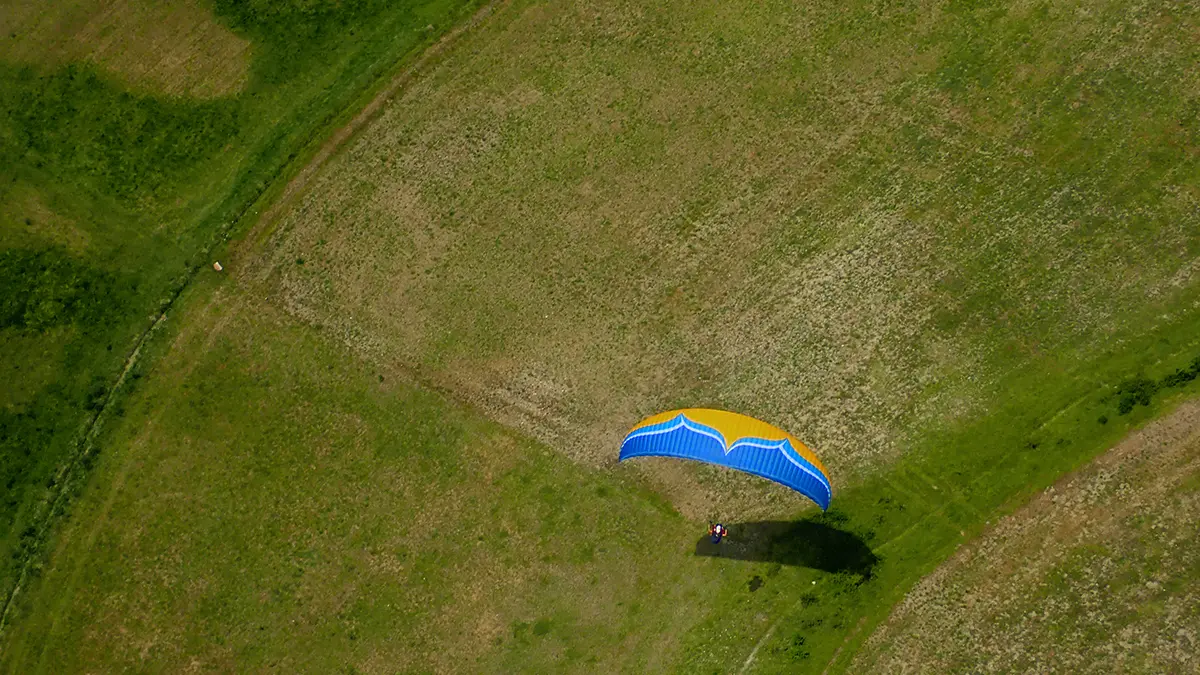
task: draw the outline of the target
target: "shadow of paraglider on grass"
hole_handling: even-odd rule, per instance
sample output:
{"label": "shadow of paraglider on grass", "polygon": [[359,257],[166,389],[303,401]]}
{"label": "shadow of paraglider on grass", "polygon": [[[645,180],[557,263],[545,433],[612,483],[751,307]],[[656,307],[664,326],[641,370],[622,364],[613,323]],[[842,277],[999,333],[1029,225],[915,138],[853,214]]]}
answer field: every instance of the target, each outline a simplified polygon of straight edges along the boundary
{"label": "shadow of paraglider on grass", "polygon": [[870,579],[879,560],[861,537],[850,532],[813,520],[794,521],[754,521],[727,525],[729,533],[721,543],[713,544],[708,536],[701,537],[695,545],[695,555],[755,562],[769,562],[815,569],[827,572],[858,574],[864,582]]}

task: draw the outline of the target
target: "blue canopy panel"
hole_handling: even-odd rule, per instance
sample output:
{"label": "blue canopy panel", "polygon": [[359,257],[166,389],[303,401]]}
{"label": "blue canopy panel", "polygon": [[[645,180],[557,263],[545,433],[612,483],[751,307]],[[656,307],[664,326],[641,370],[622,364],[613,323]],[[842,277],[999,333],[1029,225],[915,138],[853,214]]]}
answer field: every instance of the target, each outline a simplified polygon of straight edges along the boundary
{"label": "blue canopy panel", "polygon": [[621,446],[619,461],[642,456],[661,456],[695,460],[739,470],[775,481],[799,492],[815,502],[824,510],[828,509],[832,495],[830,483],[823,471],[800,455],[787,438],[774,440],[750,437],[740,437],[730,446],[721,432],[712,427],[692,420],[681,414],[664,422],[634,429],[627,436]]}

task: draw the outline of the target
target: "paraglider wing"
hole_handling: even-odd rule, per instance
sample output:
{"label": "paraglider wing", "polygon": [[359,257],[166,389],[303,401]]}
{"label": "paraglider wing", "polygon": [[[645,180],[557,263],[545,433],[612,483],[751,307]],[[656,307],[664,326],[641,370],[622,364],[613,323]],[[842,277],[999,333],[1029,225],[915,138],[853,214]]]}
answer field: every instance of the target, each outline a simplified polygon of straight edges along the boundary
{"label": "paraglider wing", "polygon": [[631,429],[622,443],[619,460],[643,456],[663,456],[695,460],[732,468],[773,480],[797,491],[814,501],[824,510],[828,508],[832,494],[828,475],[817,457],[801,442],[786,432],[760,420],[736,413],[713,409],[691,408],[666,412],[647,418]]}

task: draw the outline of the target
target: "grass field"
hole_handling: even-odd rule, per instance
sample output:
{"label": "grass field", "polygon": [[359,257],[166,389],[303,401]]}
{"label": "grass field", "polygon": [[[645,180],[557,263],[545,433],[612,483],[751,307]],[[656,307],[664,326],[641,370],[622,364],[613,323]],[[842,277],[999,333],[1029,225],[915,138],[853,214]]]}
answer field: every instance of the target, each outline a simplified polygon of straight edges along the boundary
{"label": "grass field", "polygon": [[0,45],[0,55],[7,62],[37,69],[48,75],[65,66],[85,62],[129,88],[153,95],[165,94],[205,99],[236,95],[250,80],[251,42],[220,21],[206,4],[190,0],[153,3],[134,0],[68,0],[54,3],[8,2],[0,23],[0,34],[7,37]]}
{"label": "grass field", "polygon": [[[0,670],[7,672],[154,670],[454,671],[736,671],[760,642],[753,664],[757,672],[820,670],[831,660],[844,664],[855,650],[838,648],[865,638],[920,571],[966,539],[959,528],[977,526],[977,513],[994,509],[991,492],[965,487],[935,467],[901,463],[883,479],[841,492],[837,508],[804,529],[807,539],[755,550],[753,524],[735,523],[723,556],[692,555],[703,529],[624,472],[588,468],[412,384],[405,370],[369,364],[259,298],[256,286],[210,274],[195,283],[150,346],[147,361],[155,364],[125,402],[126,413],[103,439],[91,477],[11,620],[0,653]],[[1112,403],[1091,400],[1072,416],[1044,427],[1049,437],[1085,426],[1106,431],[1077,441],[1090,448],[1121,432],[1127,417],[1099,426],[1092,416]],[[1034,485],[1057,476],[1061,462],[1029,453],[1002,483]],[[827,561],[813,560],[815,546],[867,545],[878,561],[843,560],[841,550],[826,549]],[[929,479],[970,499],[946,501]]]}
{"label": "grass field", "polygon": [[703,615],[645,598],[651,588],[693,608],[714,573],[691,575],[661,548],[684,548],[695,531],[661,502],[612,476],[579,468],[556,454],[406,383],[402,373],[373,370],[242,291],[208,282],[159,348],[166,353],[150,378],[129,400],[125,424],[105,442],[91,486],[79,501],[31,595],[27,616],[15,616],[2,658],[4,672],[71,672],[135,667],[154,671],[269,669],[318,672],[473,669],[495,672],[571,663],[642,669],[669,640]]}
{"label": "grass field", "polygon": [[[274,293],[295,315],[338,332],[366,353],[407,365],[493,414],[594,465],[607,460],[630,420],[671,405],[700,403],[741,409],[799,431],[844,481],[884,466],[938,429],[993,411],[1001,402],[1043,394],[1001,389],[1005,377],[1025,371],[1102,381],[1092,363],[1135,371],[1122,344],[1192,307],[1198,234],[1195,15],[1182,8],[1154,21],[1150,9],[1112,3],[1017,5],[1005,11],[959,5],[849,3],[761,4],[737,9],[702,3],[686,9],[621,2],[584,2],[553,7],[518,2],[498,15],[436,74],[411,88],[329,171],[284,222],[270,273]],[[781,490],[763,496],[749,479],[736,485],[751,498],[730,508],[795,510]],[[697,485],[677,486],[660,483],[693,516],[730,486],[719,485],[692,505]]]}
{"label": "grass field", "polygon": [[[702,531],[630,477],[580,466],[560,454],[406,382],[405,371],[373,367],[257,298],[254,289],[211,275],[199,279],[149,348],[155,367],[126,400],[127,412],[99,449],[91,481],[75,501],[45,566],[38,571],[4,638],[0,669],[6,672],[149,670],[458,671],[661,671],[691,657],[720,670],[746,657],[741,631],[764,631],[766,619],[804,590],[851,588],[869,570],[849,569],[831,584],[829,574],[787,559],[753,562],[692,554]],[[693,641],[744,612],[761,617],[736,630],[715,651]],[[735,523],[734,541],[746,551],[746,529]]]}
{"label": "grass field", "polygon": [[[1199,387],[1200,119],[1200,15],[1193,6],[1122,2],[693,4],[590,1],[544,4],[513,0],[457,41],[265,223],[242,220],[225,275],[201,274],[147,348],[146,365],[99,438],[93,479],[82,487],[0,640],[0,668],[13,672],[143,669],[430,671],[830,672],[919,660],[923,623],[906,624],[906,592],[949,557],[949,566],[915,591],[980,572],[950,556],[999,519]],[[112,335],[135,334],[148,303],[256,186],[184,153],[169,171],[72,151],[66,132],[106,138],[82,123],[27,137],[60,150],[21,155],[63,181],[64,204],[99,204],[91,228],[49,196],[51,179],[15,181],[5,199],[46,217],[11,220],[32,243],[7,254],[4,270],[47,270],[76,282],[46,285],[4,339],[39,355],[7,410],[31,401],[82,363],[74,397],[38,408],[79,417],[93,374],[113,373],[125,355],[80,332],[114,319]],[[666,461],[613,466],[619,436],[642,414],[681,404],[736,408],[790,428],[826,458],[836,485],[833,510],[820,516],[766,482]],[[331,101],[296,104],[290,95],[315,56],[287,51],[298,26],[330,41],[372,21],[250,16],[243,6],[217,3],[217,19],[250,44],[251,76],[236,100],[250,107],[256,85],[275,91],[263,154],[240,160],[258,168],[303,134],[297,122]],[[244,134],[247,118],[220,102],[117,98],[196,129],[200,145]],[[1086,537],[1044,557],[1046,602],[1056,607],[1116,553],[1092,549]],[[93,289],[133,284],[120,274],[152,247],[146,231],[177,248],[180,261],[112,307],[88,305]],[[1182,538],[1172,567],[1153,549],[1118,573],[1132,603],[1140,575],[1162,573],[1162,587],[1191,589],[1195,539]],[[106,82],[92,70],[37,76],[15,68],[13,77],[72,101]],[[1064,608],[1078,660],[1103,660],[1109,624]],[[715,556],[695,546],[707,516],[732,524],[731,545]],[[102,240],[130,257],[81,273]],[[1004,624],[980,615],[971,635],[997,645]],[[1106,524],[1129,552],[1144,533],[1125,521]],[[379,76],[351,46],[339,72]],[[1025,612],[1001,577],[992,602]],[[1149,636],[1178,620],[1122,623]],[[156,229],[126,214],[177,214]],[[1043,648],[1045,624],[1029,625],[1028,644]],[[377,55],[397,48],[377,25]],[[187,205],[221,220],[183,220]],[[1195,482],[1182,481],[1174,499],[1191,500]],[[969,668],[947,642],[946,663]]]}
{"label": "grass field", "polygon": [[234,0],[213,3],[76,0],[62,3],[8,2],[0,16],[0,336],[0,370],[12,384],[0,392],[0,595],[7,599],[27,561],[36,556],[46,531],[47,516],[86,432],[141,336],[199,265],[209,264],[208,251],[283,169],[400,59],[437,36],[468,8],[469,3],[437,1],[390,5],[355,3],[353,7],[273,2],[269,8]]}
{"label": "grass field", "polygon": [[855,672],[1194,672],[1200,669],[1200,541],[1196,523],[1200,513],[1200,409],[1193,403],[1130,437],[1080,473],[1062,481],[967,547],[917,586],[873,638],[851,669]]}

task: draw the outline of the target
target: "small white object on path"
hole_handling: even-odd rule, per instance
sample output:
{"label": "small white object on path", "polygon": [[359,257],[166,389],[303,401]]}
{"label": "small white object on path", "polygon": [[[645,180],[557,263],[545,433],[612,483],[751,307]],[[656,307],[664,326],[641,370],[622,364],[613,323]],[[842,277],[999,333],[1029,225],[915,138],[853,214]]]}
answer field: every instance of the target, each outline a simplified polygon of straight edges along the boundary
{"label": "small white object on path", "polygon": [[223,269],[222,265],[218,262],[214,262],[213,264],[213,268],[214,270],[219,272]]}

